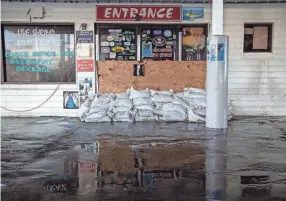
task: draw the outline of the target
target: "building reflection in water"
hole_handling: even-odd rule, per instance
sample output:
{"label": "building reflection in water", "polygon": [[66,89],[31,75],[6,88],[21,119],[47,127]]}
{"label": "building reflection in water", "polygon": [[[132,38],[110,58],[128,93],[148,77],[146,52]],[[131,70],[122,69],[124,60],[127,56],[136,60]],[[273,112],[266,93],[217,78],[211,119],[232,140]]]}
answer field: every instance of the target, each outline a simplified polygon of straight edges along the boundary
{"label": "building reflection in water", "polygon": [[206,142],[206,158],[205,162],[206,176],[206,196],[207,200],[216,200],[220,201],[225,200],[226,194],[226,181],[227,147],[227,130],[217,130],[213,129],[211,130],[207,130],[207,135],[209,139]]}

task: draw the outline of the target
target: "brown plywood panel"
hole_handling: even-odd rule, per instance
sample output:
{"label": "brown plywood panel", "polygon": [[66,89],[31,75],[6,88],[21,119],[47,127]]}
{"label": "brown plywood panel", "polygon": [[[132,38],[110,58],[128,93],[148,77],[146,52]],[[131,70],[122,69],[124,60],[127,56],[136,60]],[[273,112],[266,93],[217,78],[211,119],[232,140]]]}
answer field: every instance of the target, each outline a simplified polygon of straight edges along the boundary
{"label": "brown plywood panel", "polygon": [[148,88],[158,90],[167,90],[172,89],[176,91],[182,91],[186,87],[205,88],[206,70],[206,62],[198,61],[194,62],[184,61],[145,61],[144,64],[145,72],[145,76],[133,76],[133,64],[138,62],[124,61],[99,61],[97,63],[99,79],[99,93],[120,93],[131,87],[138,90],[144,89]]}

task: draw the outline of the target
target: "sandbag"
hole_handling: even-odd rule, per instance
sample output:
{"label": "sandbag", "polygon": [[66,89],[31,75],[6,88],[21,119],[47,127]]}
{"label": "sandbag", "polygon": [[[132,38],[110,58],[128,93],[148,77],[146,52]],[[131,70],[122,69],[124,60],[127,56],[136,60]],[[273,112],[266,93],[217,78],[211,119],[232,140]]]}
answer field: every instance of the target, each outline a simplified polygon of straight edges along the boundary
{"label": "sandbag", "polygon": [[108,112],[95,112],[97,113],[92,113],[88,114],[86,118],[93,119],[91,118],[98,119],[105,117],[103,116],[108,116],[107,113]]}
{"label": "sandbag", "polygon": [[155,115],[151,116],[141,116],[137,115],[136,117],[135,115],[135,121],[139,121],[137,122],[142,121],[155,121],[159,120],[158,116]]}
{"label": "sandbag", "polygon": [[197,88],[184,88],[184,92],[187,91],[191,92],[192,93],[205,93],[206,95],[206,90],[205,89]]}
{"label": "sandbag", "polygon": [[163,95],[158,94],[154,95],[151,99],[153,102],[158,103],[171,103],[173,100],[173,96],[167,95]]}
{"label": "sandbag", "polygon": [[149,110],[153,111],[154,110],[154,106],[152,105],[137,105],[139,106],[134,106],[135,109],[140,110]]}
{"label": "sandbag", "polygon": [[112,101],[111,105],[114,107],[127,107],[131,108],[133,107],[133,103],[132,100],[128,99],[117,99],[113,101]]}
{"label": "sandbag", "polygon": [[90,108],[88,115],[90,114],[97,113],[101,113],[106,114],[107,113],[107,109],[103,107],[94,107]]}
{"label": "sandbag", "polygon": [[150,92],[151,96],[158,95],[165,95],[172,96],[174,94],[173,90],[170,89],[169,91],[160,91],[150,90]]}
{"label": "sandbag", "polygon": [[154,116],[154,114],[152,110],[135,110],[136,112],[136,116],[145,117],[150,117]]}
{"label": "sandbag", "polygon": [[129,99],[142,98],[150,98],[150,93],[149,89],[139,91],[135,90],[132,88],[130,90],[130,94]]}
{"label": "sandbag", "polygon": [[116,99],[129,99],[130,93],[130,89],[127,89],[127,91],[123,93],[117,94],[116,95]]}
{"label": "sandbag", "polygon": [[134,99],[133,100],[133,105],[136,106],[143,105],[147,105],[152,104],[152,102],[150,98],[136,98]]}
{"label": "sandbag", "polygon": [[193,93],[194,92],[185,91],[184,93],[184,97],[191,99],[205,99],[206,98],[206,94],[204,93],[199,92]]}
{"label": "sandbag", "polygon": [[191,122],[205,122],[205,118],[201,117],[198,115],[197,115],[194,113],[192,108],[189,108],[188,111],[188,120]]}
{"label": "sandbag", "polygon": [[113,117],[113,121],[122,121],[133,122],[134,120],[130,112],[131,111],[125,111],[123,112],[119,112],[115,113],[115,115]]}
{"label": "sandbag", "polygon": [[104,116],[100,118],[98,118],[86,117],[85,120],[85,122],[110,122],[111,120],[112,119],[108,116]]}
{"label": "sandbag", "polygon": [[178,121],[185,121],[187,118],[187,108],[185,106],[176,104],[164,104],[162,108],[163,112],[163,116],[159,118],[161,120],[169,122]]}
{"label": "sandbag", "polygon": [[115,113],[126,112],[130,112],[131,108],[130,110],[130,107],[115,107],[117,108],[112,108],[113,113],[114,113],[117,114]]}

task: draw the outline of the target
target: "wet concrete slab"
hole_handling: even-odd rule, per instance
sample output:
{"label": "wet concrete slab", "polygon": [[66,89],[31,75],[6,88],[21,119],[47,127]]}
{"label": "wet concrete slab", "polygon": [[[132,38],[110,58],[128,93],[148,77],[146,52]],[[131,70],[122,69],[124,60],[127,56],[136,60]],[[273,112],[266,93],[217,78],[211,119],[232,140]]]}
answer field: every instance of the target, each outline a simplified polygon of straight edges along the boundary
{"label": "wet concrete slab", "polygon": [[173,123],[118,123],[114,124],[106,123],[81,123],[77,119],[53,118],[2,118],[1,161],[1,200],[8,201],[84,200],[150,200],[154,201],[177,200],[181,201],[190,200],[253,201],[286,200],[286,118],[271,118],[251,117],[237,119],[231,122],[228,130],[218,130],[206,129],[203,124]]}

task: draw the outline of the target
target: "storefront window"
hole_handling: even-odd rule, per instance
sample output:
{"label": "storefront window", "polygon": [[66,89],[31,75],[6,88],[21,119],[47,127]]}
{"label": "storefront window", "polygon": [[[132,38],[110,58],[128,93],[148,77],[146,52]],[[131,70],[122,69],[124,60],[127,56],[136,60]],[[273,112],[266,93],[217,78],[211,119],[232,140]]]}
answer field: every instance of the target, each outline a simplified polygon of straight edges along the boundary
{"label": "storefront window", "polygon": [[75,71],[74,26],[10,26],[3,26],[4,36],[3,40],[4,42],[4,78],[5,82],[75,82]]}
{"label": "storefront window", "polygon": [[112,29],[105,28],[103,29],[99,29],[100,39],[100,51],[99,49],[100,60],[129,60],[133,61],[137,59],[136,40],[136,30],[134,29],[127,29],[129,28],[123,29]]}
{"label": "storefront window", "polygon": [[143,29],[141,35],[141,53],[142,59],[159,60],[175,60],[177,49],[177,33],[175,29],[162,29],[158,28],[160,29]]}
{"label": "storefront window", "polygon": [[206,59],[206,28],[204,27],[184,27],[183,30],[182,37],[183,35],[182,42],[182,60],[185,61],[205,61]]}

